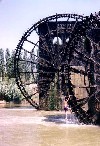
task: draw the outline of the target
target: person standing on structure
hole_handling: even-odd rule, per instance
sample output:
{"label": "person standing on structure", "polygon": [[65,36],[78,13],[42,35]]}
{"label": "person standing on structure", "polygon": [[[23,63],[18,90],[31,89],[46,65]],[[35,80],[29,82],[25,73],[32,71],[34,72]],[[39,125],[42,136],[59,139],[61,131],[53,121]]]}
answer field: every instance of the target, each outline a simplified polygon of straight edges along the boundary
{"label": "person standing on structure", "polygon": [[69,108],[70,110],[68,103],[69,99],[70,98],[65,96],[64,103],[64,109],[66,116],[66,121],[68,118],[68,116],[67,116],[69,112]]}

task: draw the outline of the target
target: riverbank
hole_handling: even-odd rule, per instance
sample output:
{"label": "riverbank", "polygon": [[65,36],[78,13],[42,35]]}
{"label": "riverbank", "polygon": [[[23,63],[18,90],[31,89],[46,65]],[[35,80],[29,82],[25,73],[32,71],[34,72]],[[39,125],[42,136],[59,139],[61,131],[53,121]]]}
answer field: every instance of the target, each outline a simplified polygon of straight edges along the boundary
{"label": "riverbank", "polygon": [[27,102],[19,104],[15,104],[14,102],[7,102],[3,100],[1,101],[0,102],[0,109],[3,108],[9,108],[7,109],[14,108],[25,108],[23,107],[28,108],[34,108]]}

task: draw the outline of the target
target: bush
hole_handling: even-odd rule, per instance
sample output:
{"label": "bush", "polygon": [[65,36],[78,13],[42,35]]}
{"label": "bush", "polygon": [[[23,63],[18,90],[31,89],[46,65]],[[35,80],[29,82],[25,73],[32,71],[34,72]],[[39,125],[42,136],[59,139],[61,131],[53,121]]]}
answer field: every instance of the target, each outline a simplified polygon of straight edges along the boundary
{"label": "bush", "polygon": [[15,83],[13,82],[12,84],[12,82],[7,84],[3,82],[3,83],[0,84],[0,96],[1,100],[5,100],[7,102],[13,101],[15,103],[20,103],[21,101],[21,94],[17,88]]}

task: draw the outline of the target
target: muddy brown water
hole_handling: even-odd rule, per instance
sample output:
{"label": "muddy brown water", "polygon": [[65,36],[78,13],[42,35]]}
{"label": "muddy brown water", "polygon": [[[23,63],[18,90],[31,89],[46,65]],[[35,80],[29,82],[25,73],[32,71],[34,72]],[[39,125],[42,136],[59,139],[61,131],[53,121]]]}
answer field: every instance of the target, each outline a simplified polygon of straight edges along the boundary
{"label": "muddy brown water", "polygon": [[57,111],[53,112],[49,111],[37,111],[31,108],[15,108],[11,109],[7,108],[0,108],[0,146],[100,146],[100,127],[91,125],[82,125],[78,123],[76,123],[66,122],[65,118],[64,111]]}

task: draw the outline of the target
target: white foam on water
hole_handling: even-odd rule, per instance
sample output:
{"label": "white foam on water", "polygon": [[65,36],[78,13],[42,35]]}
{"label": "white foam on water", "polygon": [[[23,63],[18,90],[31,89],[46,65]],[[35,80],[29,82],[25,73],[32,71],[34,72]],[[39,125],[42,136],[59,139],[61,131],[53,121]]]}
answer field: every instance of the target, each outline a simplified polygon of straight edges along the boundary
{"label": "white foam on water", "polygon": [[[81,127],[88,126],[97,127],[93,125],[86,125],[78,122],[78,121],[74,116],[70,117],[67,117],[68,119],[63,118],[59,117],[51,117],[47,118],[49,117],[39,116],[34,115],[32,116],[18,116],[16,115],[12,116],[8,115],[4,116],[4,115],[0,117],[0,126],[10,125],[14,125],[19,124],[17,125],[24,124],[37,124],[37,125],[39,124],[47,126],[51,126],[66,127],[78,127],[83,126]],[[2,112],[1,110],[11,110],[18,111],[18,112],[22,110],[26,111],[29,110],[27,111],[32,110],[36,110],[34,109],[19,109],[16,108],[12,109],[0,109],[1,112]]]}
{"label": "white foam on water", "polygon": [[49,121],[45,121],[48,119],[45,117],[40,117],[36,116],[32,117],[26,117],[22,116],[24,117],[16,116],[6,116],[8,117],[4,117],[0,118],[0,126],[4,126],[15,125],[20,125],[24,124],[28,125],[32,124],[39,125],[49,126],[48,127],[56,126],[60,128],[65,128],[72,127],[81,128],[79,127],[84,128],[88,127],[86,126],[91,127],[97,127],[93,125],[87,125],[79,123],[72,123],[71,121],[67,121],[64,119],[55,119],[57,120],[51,122]]}
{"label": "white foam on water", "polygon": [[83,128],[90,127],[94,127],[94,128],[98,126],[94,125],[91,125],[93,124],[88,125],[81,123],[77,122],[79,123],[73,123],[69,121],[64,122],[66,123],[59,125],[62,127],[72,127],[81,128],[79,127]]}
{"label": "white foam on water", "polygon": [[29,116],[26,117],[22,116],[5,116],[7,117],[4,116],[0,118],[0,125],[4,125],[17,124],[41,124],[46,126],[61,125],[61,126],[66,125],[72,124],[72,122],[68,121],[66,123],[65,119],[59,118],[51,118],[49,121],[48,118],[44,117],[40,116],[42,117],[38,116],[33,116],[35,117]]}

